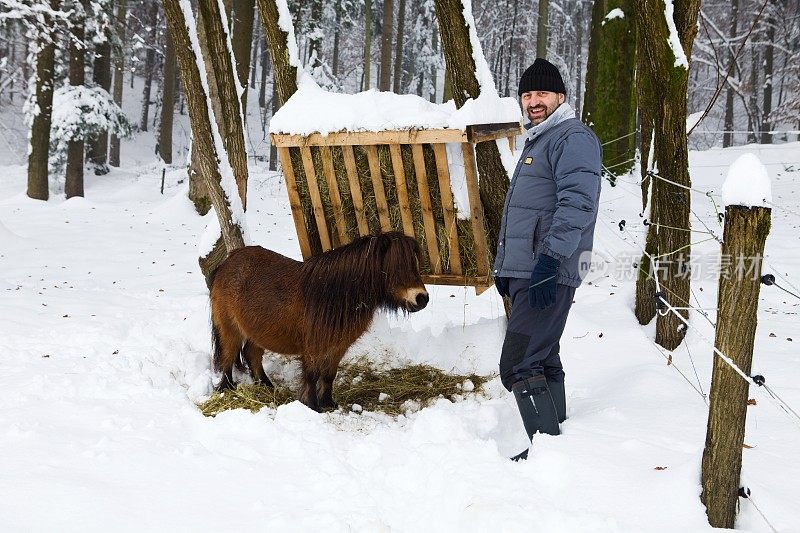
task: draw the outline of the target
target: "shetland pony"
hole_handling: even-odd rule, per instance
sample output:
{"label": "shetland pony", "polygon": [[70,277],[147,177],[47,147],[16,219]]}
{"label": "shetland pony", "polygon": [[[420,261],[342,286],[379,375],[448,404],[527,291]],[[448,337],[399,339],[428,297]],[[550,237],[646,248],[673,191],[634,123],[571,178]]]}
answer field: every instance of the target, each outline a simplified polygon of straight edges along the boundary
{"label": "shetland pony", "polygon": [[234,251],[215,271],[210,293],[214,368],[223,374],[218,390],[234,388],[233,366],[243,369],[245,360],[254,381],[272,386],[261,364],[264,350],[281,354],[298,356],[302,364],[302,384],[299,400],[310,408],[318,411],[337,406],[332,397],[332,385],[342,358],[347,350],[371,324],[376,310],[415,312],[425,307],[430,299],[419,273],[420,248],[416,240],[396,231],[359,238],[351,243],[300,262],[258,246],[249,246]]}

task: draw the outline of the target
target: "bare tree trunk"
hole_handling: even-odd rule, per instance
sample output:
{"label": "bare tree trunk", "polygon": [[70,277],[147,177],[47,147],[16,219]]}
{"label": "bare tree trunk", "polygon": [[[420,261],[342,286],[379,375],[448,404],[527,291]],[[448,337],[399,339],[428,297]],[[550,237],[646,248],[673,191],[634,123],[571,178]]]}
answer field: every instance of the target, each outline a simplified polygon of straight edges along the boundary
{"label": "bare tree trunk", "polygon": [[[273,78],[272,94],[271,103],[271,117],[278,111],[279,107],[279,101],[277,93],[277,84]],[[274,144],[270,144],[269,166],[269,170],[274,171],[277,169],[278,157],[277,148]]]}
{"label": "bare tree trunk", "polygon": [[537,57],[543,58],[547,58],[548,33],[549,27],[549,0],[539,0],[537,28],[537,42],[536,49]]}
{"label": "bare tree trunk", "polygon": [[384,0],[383,5],[383,15],[381,45],[381,57],[379,87],[379,91],[391,91],[391,78],[392,70],[391,66],[392,54],[392,44],[394,0]]}
{"label": "bare tree trunk", "polygon": [[176,76],[176,54],[170,30],[167,27],[163,75],[162,105],[158,138],[157,153],[165,164],[172,164],[173,160],[172,147]]}
{"label": "bare tree trunk", "polygon": [[247,102],[248,75],[250,68],[251,47],[253,40],[253,34],[255,10],[255,0],[233,0],[231,27],[231,37],[236,65],[236,72],[243,91],[240,101],[242,116],[246,118]]}
{"label": "bare tree trunk", "polygon": [[[456,105],[458,108],[462,107],[468,98],[477,98],[481,92],[476,75],[476,69],[468,27],[464,18],[462,0],[436,0],[436,11],[446,63],[446,72],[449,76]],[[501,160],[497,144],[493,141],[476,144],[476,156],[480,179],[479,184],[481,201],[483,206],[490,265],[497,246],[504,201],[509,183],[509,178]]]}
{"label": "bare tree trunk", "polygon": [[[201,21],[204,26],[205,41],[210,57],[210,62],[206,63],[206,69],[214,69],[214,83],[219,102],[221,116],[217,117],[218,125],[221,121],[220,130],[229,162],[233,171],[243,208],[246,209],[247,181],[248,177],[247,156],[244,135],[241,103],[236,90],[236,83],[238,76],[234,68],[232,55],[226,34],[228,30],[225,14],[219,12],[219,4],[215,2],[199,2],[198,7]],[[249,58],[249,50],[245,57]]]}
{"label": "bare tree trunk", "polygon": [[265,36],[262,42],[261,67],[261,84],[259,92],[259,107],[263,109],[266,107],[266,85],[269,62],[268,49]]}
{"label": "bare tree trunk", "polygon": [[250,81],[250,88],[255,90],[256,84],[257,71],[256,68],[260,54],[260,44],[262,43],[261,32],[259,26],[255,24],[255,15],[254,17],[253,37],[251,46],[252,52],[251,58]]}
{"label": "bare tree trunk", "polygon": [[[118,0],[117,17],[117,34],[121,45],[116,54],[114,70],[114,100],[120,107],[122,106],[123,86],[125,63],[125,54],[126,48],[125,44],[126,24],[126,0]],[[115,167],[119,167],[120,163],[120,139],[116,134],[112,134],[111,139],[111,144],[109,156],[109,164]]]}
{"label": "bare tree trunk", "polygon": [[[431,67],[431,72],[430,74],[432,87],[429,100],[433,103],[437,103],[438,79],[438,71],[435,65]],[[439,48],[439,34],[438,27],[433,27],[432,46],[433,50],[438,56]]]}
{"label": "bare tree trunk", "polygon": [[[636,146],[636,139],[632,134],[636,128],[636,91],[634,82],[635,76],[636,36],[635,15],[636,3],[632,0],[597,0],[593,5],[586,83],[586,92],[583,113],[583,121],[592,126],[603,146],[603,164],[614,174],[623,174],[632,169]],[[620,8],[625,13],[625,17],[606,20],[606,14],[615,8]]]}
{"label": "bare tree trunk", "polygon": [[757,89],[759,80],[758,75],[758,66],[760,63],[760,53],[755,45],[750,46],[752,54],[750,78],[750,84],[752,88],[748,101],[749,108],[748,115],[749,128],[748,141],[753,143],[758,142],[759,136],[760,120],[758,114]]}
{"label": "bare tree trunk", "polygon": [[405,23],[406,0],[399,0],[398,13],[398,19],[395,50],[393,81],[393,92],[399,94],[401,89],[403,58],[403,51]]}
{"label": "bare tree trunk", "polygon": [[576,68],[577,80],[576,85],[575,108],[577,117],[582,117],[582,110],[583,106],[582,95],[583,84],[582,73],[582,63],[583,37],[585,29],[584,16],[584,10],[583,3],[579,3],[577,7],[576,35],[577,41],[577,49]]}
{"label": "bare tree trunk", "polygon": [[332,67],[331,66],[333,78],[337,78],[339,69],[339,56],[341,16],[342,13],[341,0],[335,0],[334,8],[335,12],[334,37]]}
{"label": "bare tree trunk", "polygon": [[761,138],[760,142],[763,144],[771,144],[772,142],[770,115],[772,111],[772,100],[774,61],[775,21],[773,8],[770,6],[768,16],[766,22],[766,41],[764,62],[763,105],[763,110],[761,126]]}
{"label": "bare tree trunk", "polygon": [[[727,84],[724,122],[723,147],[732,146],[734,125],[734,92],[729,80]],[[728,52],[727,56],[729,64],[735,61],[734,45],[731,41],[737,37],[738,27],[739,0],[731,0],[730,23],[729,41],[727,45]]]}
{"label": "bare tree trunk", "polygon": [[[220,224],[225,251],[229,253],[236,249],[244,246],[242,229],[233,214],[231,206],[234,200],[228,197],[225,190],[221,185],[222,175],[219,165],[228,166],[227,154],[217,152],[221,146],[216,121],[212,118],[213,112],[207,105],[208,101],[202,78],[208,74],[200,72],[197,61],[197,51],[193,48],[185,14],[182,9],[180,0],[164,0],[163,4],[169,30],[174,42],[177,59],[179,63],[193,131],[193,150],[197,153],[198,172],[205,181]],[[201,2],[200,7],[204,12],[207,36],[210,42],[224,40],[224,30],[218,34],[222,27],[224,16],[218,9],[218,4]],[[228,68],[224,70],[228,77],[226,81],[230,83],[233,79],[233,72],[230,53],[226,52]],[[209,270],[202,269],[208,285],[214,270]],[[238,105],[238,95],[232,99]],[[221,260],[212,265],[217,266]]]}
{"label": "bare tree trunk", "polygon": [[149,113],[151,102],[152,83],[155,67],[155,44],[157,39],[159,3],[155,0],[150,0],[149,20],[150,30],[150,42],[147,49],[145,63],[145,81],[143,90],[142,107],[142,111],[140,121],[140,131],[148,131]]}
{"label": "bare tree trunk", "polygon": [[322,39],[321,31],[322,19],[322,0],[311,0],[311,5],[308,34],[310,35],[308,42],[308,49],[309,65],[312,70],[322,65],[321,57],[322,55],[322,49],[321,45]]}
{"label": "bare tree trunk", "polygon": [[[85,27],[87,0],[82,0],[73,5],[74,12],[72,17],[73,27],[69,47],[69,84],[74,87],[85,85],[85,51],[86,47],[85,36]],[[67,159],[65,175],[65,193],[67,199],[76,196],[84,197],[84,139],[74,139],[69,141],[67,151]]]}
{"label": "bare tree trunk", "polygon": [[371,86],[371,52],[373,25],[372,0],[365,0],[365,37],[364,60],[364,67],[362,85],[362,90],[367,91]]}
{"label": "bare tree trunk", "polygon": [[[726,208],[724,235],[721,257],[728,260],[723,262],[719,280],[718,309],[715,344],[716,349],[727,356],[749,377],[751,371],[760,288],[761,266],[766,239],[770,229],[771,210],[763,207],[746,207],[731,205]],[[701,475],[702,485],[701,501],[705,504],[710,525],[716,528],[733,528],[735,524],[748,402],[749,384],[720,357],[715,355],[714,360],[706,441],[703,454]]]}
{"label": "bare tree trunk", "polygon": [[[31,128],[30,146],[28,160],[28,173],[27,194],[30,198],[44,200],[49,199],[49,184],[48,161],[54,85],[55,53],[56,32],[54,31],[48,36],[45,30],[41,30],[37,45],[38,49],[36,65],[36,94],[35,101],[39,111],[34,116]],[[55,11],[59,8],[60,0],[50,0],[50,8]],[[49,15],[45,13],[44,18],[49,19]],[[45,24],[49,27],[53,24]]]}
{"label": "bare tree trunk", "polygon": [[[104,30],[104,40],[95,46],[95,55],[93,65],[93,80],[95,85],[100,87],[108,92],[111,88],[111,36],[109,30]],[[89,151],[88,158],[94,168],[95,175],[102,175],[107,174],[109,170],[107,165],[108,147],[108,131],[102,131],[90,141],[88,145]],[[108,8],[113,14],[113,2],[109,1],[104,7]]]}
{"label": "bare tree trunk", "polygon": [[[641,40],[645,74],[654,93],[655,158],[660,176],[671,181],[659,180],[658,186],[653,188],[651,222],[656,225],[656,253],[659,259],[655,275],[659,277],[664,298],[676,307],[689,307],[690,273],[688,269],[691,249],[689,227],[690,204],[687,138],[686,134],[687,94],[689,65],[676,64],[676,56],[668,41],[669,30],[665,16],[664,3],[660,0],[643,0],[636,6],[637,31],[649,37]],[[674,3],[674,22],[682,48],[688,61],[696,31],[700,0],[681,0]],[[686,328],[680,319],[671,312],[657,318],[656,342],[669,350],[676,348],[685,336]],[[678,311],[686,317],[687,311]],[[643,258],[641,264],[646,262],[648,258]]]}

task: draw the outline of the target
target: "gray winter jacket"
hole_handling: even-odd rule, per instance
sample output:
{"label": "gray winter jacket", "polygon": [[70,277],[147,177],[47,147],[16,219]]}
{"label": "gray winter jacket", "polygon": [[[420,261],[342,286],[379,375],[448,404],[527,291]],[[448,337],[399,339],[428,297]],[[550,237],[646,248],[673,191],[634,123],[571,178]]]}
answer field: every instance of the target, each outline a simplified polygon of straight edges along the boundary
{"label": "gray winter jacket", "polygon": [[526,141],[507,193],[493,272],[494,277],[528,278],[540,253],[561,260],[558,283],[575,287],[579,286],[589,267],[600,191],[602,151],[599,141],[591,129],[577,119],[571,107],[566,103],[561,105],[543,122],[528,129]]}

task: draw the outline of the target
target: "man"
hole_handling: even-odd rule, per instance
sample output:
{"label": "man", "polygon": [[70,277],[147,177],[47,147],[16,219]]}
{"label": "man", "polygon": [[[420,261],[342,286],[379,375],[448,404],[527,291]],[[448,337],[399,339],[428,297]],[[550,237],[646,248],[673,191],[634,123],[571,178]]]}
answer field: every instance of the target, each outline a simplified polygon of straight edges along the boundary
{"label": "man", "polygon": [[[575,117],[575,111],[565,102],[566,90],[558,69],[546,60],[537,58],[521,77],[518,91],[523,109],[532,122],[527,126],[526,141],[507,193],[493,273],[499,293],[511,299],[512,308],[500,360],[500,374],[503,385],[514,394],[528,437],[537,432],[560,435],[559,423],[566,419],[564,373],[559,354],[560,342],[574,294],[589,266],[600,190],[602,150],[596,135]],[[512,459],[527,459],[527,450]]]}

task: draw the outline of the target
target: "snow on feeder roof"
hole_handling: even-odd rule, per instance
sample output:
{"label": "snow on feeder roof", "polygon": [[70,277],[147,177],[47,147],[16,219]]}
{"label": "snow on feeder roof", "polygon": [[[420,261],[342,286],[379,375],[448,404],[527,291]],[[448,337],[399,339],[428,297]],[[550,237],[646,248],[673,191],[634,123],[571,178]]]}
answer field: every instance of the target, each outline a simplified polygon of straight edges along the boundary
{"label": "snow on feeder roof", "polygon": [[302,135],[317,133],[324,135],[340,131],[359,132],[377,132],[391,130],[430,129],[456,129],[463,130],[469,125],[479,124],[519,122],[521,117],[519,105],[515,98],[499,98],[488,93],[474,100],[470,98],[461,109],[456,109],[452,100],[438,105],[416,95],[402,95],[374,90],[351,94],[343,94],[326,91],[313,84],[303,84],[295,93],[276,113],[270,122],[270,133]]}
{"label": "snow on feeder roof", "polygon": [[723,202],[725,206],[734,205],[749,207],[768,207],[772,200],[771,187],[771,182],[766,168],[755,154],[749,152],[741,155],[730,166],[724,183],[722,187]]}

